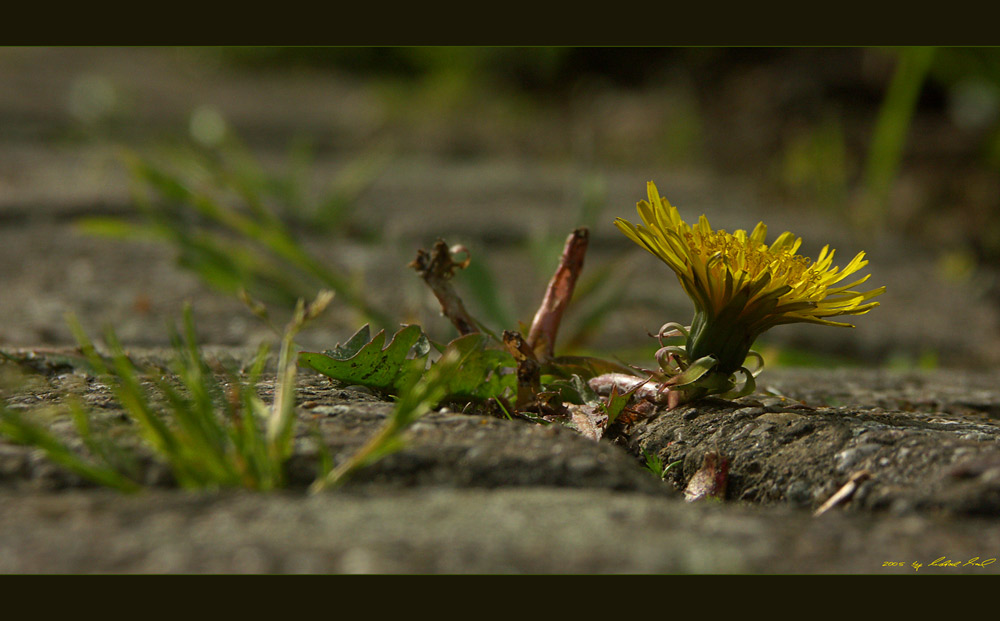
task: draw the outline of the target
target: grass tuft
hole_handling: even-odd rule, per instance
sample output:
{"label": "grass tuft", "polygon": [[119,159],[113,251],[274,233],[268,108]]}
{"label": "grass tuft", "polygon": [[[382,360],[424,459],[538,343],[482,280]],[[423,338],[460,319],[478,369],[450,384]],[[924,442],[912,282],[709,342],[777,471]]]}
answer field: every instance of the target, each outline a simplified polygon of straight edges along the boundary
{"label": "grass tuft", "polygon": [[370,183],[386,158],[364,157],[342,174],[337,186],[314,201],[306,199],[304,163],[285,177],[272,177],[245,149],[231,148],[227,150],[186,151],[172,164],[125,149],[121,155],[133,181],[133,200],[142,218],[140,222],[114,217],[93,217],[81,219],[77,226],[86,233],[125,240],[148,238],[169,244],[177,250],[179,264],[214,289],[234,296],[244,289],[256,298],[291,310],[298,299],[314,297],[319,290],[335,290],[339,300],[359,312],[364,320],[383,326],[393,325],[388,313],[372,304],[350,274],[327,266],[303,246],[296,232],[306,228],[344,236],[358,237],[349,216],[356,199]]}
{"label": "grass tuft", "polygon": [[[68,319],[82,352],[103,382],[108,384],[146,446],[169,465],[179,486],[190,489],[213,489],[234,486],[266,492],[286,485],[285,464],[292,453],[296,370],[293,339],[308,322],[318,316],[333,297],[331,292],[323,292],[311,305],[300,302],[281,339],[273,403],[269,407],[257,396],[257,386],[267,361],[269,346],[260,347],[247,377],[242,380],[230,371],[213,369],[200,350],[190,307],[185,308],[182,331],[172,333],[174,353],[169,376],[157,369],[139,370],[128,357],[113,330],[109,329],[105,337],[111,356],[102,357],[74,317]],[[134,466],[135,458],[128,450],[92,433],[90,415],[77,403],[70,403],[71,413],[89,456],[80,456],[54,435],[6,407],[0,407],[0,433],[16,443],[34,446],[44,451],[51,460],[88,479],[130,493],[142,488]]]}

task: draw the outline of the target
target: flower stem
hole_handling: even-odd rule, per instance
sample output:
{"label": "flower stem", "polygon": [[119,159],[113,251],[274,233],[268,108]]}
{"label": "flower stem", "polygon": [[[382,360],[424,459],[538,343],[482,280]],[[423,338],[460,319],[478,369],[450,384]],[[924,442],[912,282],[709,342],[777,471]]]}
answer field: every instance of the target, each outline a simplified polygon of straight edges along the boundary
{"label": "flower stem", "polygon": [[725,321],[699,310],[694,316],[687,342],[688,359],[693,361],[709,355],[719,360],[712,372],[728,376],[742,367],[753,343],[755,336],[749,328],[740,322]]}

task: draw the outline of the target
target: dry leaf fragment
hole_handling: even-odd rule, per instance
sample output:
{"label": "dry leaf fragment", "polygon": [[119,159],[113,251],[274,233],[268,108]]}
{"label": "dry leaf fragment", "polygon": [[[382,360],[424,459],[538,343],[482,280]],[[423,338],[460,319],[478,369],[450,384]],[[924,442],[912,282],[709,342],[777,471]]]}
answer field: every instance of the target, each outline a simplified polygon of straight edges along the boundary
{"label": "dry leaf fragment", "polygon": [[541,376],[539,364],[532,349],[519,333],[515,331],[505,330],[502,335],[503,342],[517,364],[517,396],[516,406],[519,411],[535,401],[541,390]]}
{"label": "dry leaf fragment", "polygon": [[599,441],[604,433],[608,418],[606,414],[597,407],[590,405],[585,405],[569,404],[567,408],[570,414],[570,421],[573,427],[582,435],[595,441]]}
{"label": "dry leaf fragment", "polygon": [[714,498],[720,500],[725,498],[728,477],[729,459],[717,452],[709,452],[704,455],[702,466],[689,481],[684,492],[686,501],[691,502],[707,498]]}

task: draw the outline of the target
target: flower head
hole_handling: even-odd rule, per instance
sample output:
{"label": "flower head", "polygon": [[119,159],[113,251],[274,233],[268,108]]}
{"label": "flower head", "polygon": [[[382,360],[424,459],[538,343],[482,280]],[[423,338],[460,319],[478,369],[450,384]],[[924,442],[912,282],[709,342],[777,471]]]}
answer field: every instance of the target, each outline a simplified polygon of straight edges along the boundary
{"label": "flower head", "polygon": [[712,230],[704,214],[693,227],[682,220],[676,208],[660,196],[654,184],[648,182],[648,201],[640,201],[636,207],[643,224],[633,224],[619,217],[614,223],[624,234],[667,264],[677,275],[681,284],[696,306],[695,318],[686,334],[687,339],[682,366],[706,359],[702,366],[727,376],[742,368],[753,341],[763,332],[777,325],[800,322],[848,327],[852,324],[831,321],[832,316],[865,314],[879,303],[868,301],[885,291],[885,286],[864,293],[852,290],[869,279],[868,275],[844,285],[839,283],[867,265],[863,252],[858,253],[843,269],[832,266],[834,251],[825,246],[816,260],[797,254],[801,239],[788,232],[783,233],[770,245],[765,243],[767,228],[761,221],[749,235],[744,231]]}

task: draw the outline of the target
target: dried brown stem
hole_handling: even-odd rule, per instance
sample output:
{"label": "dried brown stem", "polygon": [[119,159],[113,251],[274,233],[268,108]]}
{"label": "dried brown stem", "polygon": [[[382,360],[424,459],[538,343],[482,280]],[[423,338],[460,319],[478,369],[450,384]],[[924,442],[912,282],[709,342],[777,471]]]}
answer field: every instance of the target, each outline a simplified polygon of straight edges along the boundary
{"label": "dried brown stem", "polygon": [[[469,314],[452,286],[450,281],[456,269],[464,269],[469,263],[468,250],[461,245],[450,249],[443,240],[438,238],[430,253],[419,248],[416,258],[409,264],[423,279],[431,289],[441,305],[442,312],[453,324],[462,336],[480,332],[474,319]],[[459,262],[453,261],[453,255],[463,252],[467,255],[464,261]]]}
{"label": "dried brown stem", "polygon": [[518,332],[504,330],[502,337],[505,345],[517,363],[517,382],[518,388],[517,393],[516,408],[520,410],[535,402],[537,394],[541,391],[540,375],[541,377],[540,367],[534,352]]}
{"label": "dried brown stem", "polygon": [[548,359],[553,357],[556,337],[563,314],[571,299],[576,282],[581,271],[589,239],[588,228],[582,227],[575,230],[568,236],[561,256],[559,265],[549,283],[543,300],[533,320],[527,339],[528,344],[537,356]]}

